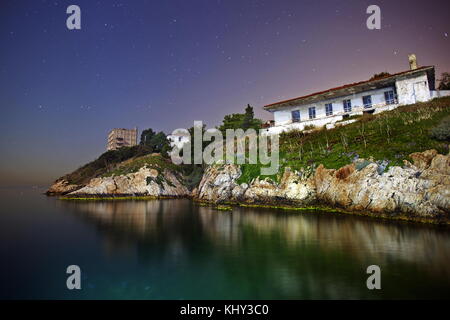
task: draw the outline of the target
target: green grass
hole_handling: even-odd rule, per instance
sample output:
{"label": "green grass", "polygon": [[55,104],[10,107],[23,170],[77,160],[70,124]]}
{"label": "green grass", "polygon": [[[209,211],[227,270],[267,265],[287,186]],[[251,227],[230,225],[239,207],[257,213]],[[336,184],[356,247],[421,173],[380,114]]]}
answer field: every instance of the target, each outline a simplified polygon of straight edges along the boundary
{"label": "green grass", "polygon": [[149,154],[153,151],[146,146],[138,145],[131,147],[123,147],[117,150],[108,151],[99,156],[96,160],[90,162],[84,165],[72,172],[60,178],[67,180],[71,184],[78,184],[80,185],[88,183],[93,178],[98,177],[111,170],[124,161],[134,158]]}
{"label": "green grass", "polygon": [[450,225],[450,220],[446,219],[441,220],[432,218],[412,216],[405,214],[398,214],[394,215],[386,213],[375,213],[368,211],[350,211],[340,207],[329,207],[328,205],[318,204],[316,206],[300,207],[293,205],[283,203],[271,204],[253,203],[227,202],[219,206],[215,203],[206,200],[194,199],[195,203],[200,206],[207,206],[215,208],[217,210],[222,210],[217,207],[223,207],[232,209],[235,206],[246,208],[261,208],[296,212],[313,213],[323,213],[328,214],[332,213],[337,214],[349,214],[357,216],[376,218],[382,220],[393,220],[410,222],[443,225]]}
{"label": "green grass", "polygon": [[225,211],[231,211],[234,209],[230,206],[228,206],[220,205],[216,207],[216,210]]}
{"label": "green grass", "polygon": [[124,175],[137,172],[141,168],[145,166],[152,168],[156,170],[160,173],[165,169],[171,170],[175,172],[180,172],[181,167],[174,164],[168,159],[166,159],[159,155],[149,155],[127,161],[119,165],[113,170],[107,172],[102,175],[103,177]]}
{"label": "green grass", "polygon": [[[424,151],[428,149],[436,149],[440,153],[447,154],[449,141],[439,141],[430,137],[430,131],[440,123],[442,119],[450,115],[450,97],[444,97],[427,102],[400,107],[394,110],[374,115],[365,115],[358,118],[358,122],[328,130],[322,128],[307,134],[299,131],[291,131],[280,135],[280,169],[278,174],[269,177],[278,182],[287,166],[297,171],[303,168],[315,168],[321,163],[327,168],[339,168],[352,162],[353,158],[357,155],[361,158],[370,159],[374,161],[381,160],[389,160],[389,166],[402,166],[404,159],[410,160],[408,154]],[[253,179],[260,175],[261,164],[246,164],[241,166],[242,174],[237,183],[248,183]]]}
{"label": "green grass", "polygon": [[[241,175],[236,181],[239,184],[245,183],[249,184],[252,180],[260,175],[260,172],[262,165],[256,164],[242,164],[240,166],[242,174]],[[274,174],[276,175],[266,176],[261,176],[263,178],[269,178],[275,181],[279,180],[278,174]]]}

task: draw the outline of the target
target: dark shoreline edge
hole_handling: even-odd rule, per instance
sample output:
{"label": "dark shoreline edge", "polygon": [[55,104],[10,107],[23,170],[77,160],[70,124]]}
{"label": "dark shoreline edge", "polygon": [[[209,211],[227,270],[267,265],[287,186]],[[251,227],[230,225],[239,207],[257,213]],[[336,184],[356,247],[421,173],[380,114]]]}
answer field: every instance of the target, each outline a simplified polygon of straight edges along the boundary
{"label": "dark shoreline edge", "polygon": [[373,218],[386,221],[396,221],[434,225],[441,226],[450,227],[450,219],[445,217],[431,218],[411,216],[403,213],[395,213],[391,214],[385,213],[378,213],[367,211],[353,211],[338,207],[331,207],[326,204],[319,203],[313,206],[301,207],[296,206],[294,202],[287,203],[283,202],[275,203],[258,203],[236,202],[229,201],[218,203],[200,199],[190,196],[152,196],[144,194],[104,194],[98,195],[84,194],[73,196],[60,196],[57,200],[70,201],[127,201],[131,200],[136,201],[161,200],[180,199],[189,199],[200,205],[212,207],[223,211],[225,206],[233,207],[274,209],[290,211],[311,211],[333,213]]}

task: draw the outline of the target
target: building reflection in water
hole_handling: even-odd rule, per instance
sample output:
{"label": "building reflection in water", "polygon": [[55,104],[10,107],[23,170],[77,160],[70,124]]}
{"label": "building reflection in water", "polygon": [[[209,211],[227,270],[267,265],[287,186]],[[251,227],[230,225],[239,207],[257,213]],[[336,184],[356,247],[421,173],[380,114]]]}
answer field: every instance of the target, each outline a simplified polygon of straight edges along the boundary
{"label": "building reflection in water", "polygon": [[[218,211],[210,207],[197,205],[188,200],[163,200],[159,201],[113,201],[91,202],[64,202],[64,204],[94,223],[116,244],[127,243],[132,244],[135,239],[163,238],[170,242],[175,242],[181,249],[186,240],[197,233],[199,237],[206,236],[214,243],[220,246],[239,246],[244,228],[250,228],[257,234],[275,233],[284,238],[286,245],[297,246],[302,243],[317,243],[320,247],[343,250],[352,254],[355,258],[369,254],[381,263],[392,258],[413,262],[427,264],[433,261],[440,261],[433,266],[447,266],[450,262],[450,236],[446,230],[437,230],[433,227],[410,225],[403,223],[382,222],[371,219],[339,216],[327,216],[310,213],[300,214],[289,212],[276,212],[272,210],[253,208],[234,208],[233,213]],[[447,273],[450,269],[445,267],[435,272]]]}
{"label": "building reflection in water", "polygon": [[[162,263],[190,263],[201,256],[218,260],[240,281],[246,281],[253,273],[270,280],[290,297],[299,295],[298,291],[307,289],[314,297],[314,290],[322,290],[328,282],[336,285],[326,285],[327,296],[345,298],[342,294],[344,288],[351,298],[355,288],[348,285],[350,277],[364,265],[376,264],[382,266],[389,266],[393,273],[422,274],[435,278],[440,277],[450,284],[450,235],[447,230],[431,226],[426,226],[327,213],[306,212],[302,213],[255,208],[234,208],[232,212],[224,212],[186,200],[157,200],[153,201],[125,201],[61,202],[63,206],[96,226],[105,242],[105,248],[108,255],[121,254],[135,252],[142,261],[158,259]],[[323,288],[317,285],[323,280]]]}

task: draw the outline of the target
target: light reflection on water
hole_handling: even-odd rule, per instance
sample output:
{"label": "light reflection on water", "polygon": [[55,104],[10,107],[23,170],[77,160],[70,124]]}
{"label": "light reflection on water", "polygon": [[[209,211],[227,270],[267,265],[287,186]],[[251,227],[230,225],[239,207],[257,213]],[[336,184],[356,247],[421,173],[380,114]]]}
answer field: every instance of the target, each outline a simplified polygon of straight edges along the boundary
{"label": "light reflection on water", "polygon": [[[0,213],[0,282],[3,286],[0,295],[4,298],[64,298],[183,299],[309,299],[450,298],[450,233],[448,228],[402,223],[328,213],[299,212],[253,208],[234,208],[232,212],[218,211],[187,200],[67,202],[45,197],[36,193],[13,192],[3,197],[3,205]],[[68,291],[65,287],[65,267],[70,264],[79,264],[83,273],[83,289],[79,292]],[[382,291],[369,291],[366,287],[366,267],[373,264],[380,265],[382,272]]]}
{"label": "light reflection on water", "polygon": [[[239,277],[239,281],[256,281],[247,285],[256,286],[263,282],[262,289],[272,289],[281,294],[280,298],[332,298],[383,297],[383,294],[369,292],[365,287],[365,266],[376,264],[382,267],[385,286],[395,298],[396,293],[410,297],[408,290],[389,286],[388,278],[411,287],[429,287],[425,279],[443,280],[441,284],[449,284],[450,274],[450,235],[447,231],[431,227],[381,221],[365,218],[344,216],[331,213],[326,214],[289,212],[256,208],[234,208],[233,213],[220,211],[185,200],[97,202],[63,203],[64,207],[69,208],[98,226],[106,240],[105,249],[110,255],[126,246],[131,250],[136,247],[136,243],[145,243],[144,247],[139,246],[139,250],[155,250],[159,247],[164,247],[162,259],[182,266],[192,259],[206,247],[204,254],[220,255],[224,265],[218,268],[229,268],[230,274],[239,268],[239,274],[230,277]],[[445,290],[449,288],[438,284],[437,290]],[[257,292],[263,298],[265,292]],[[260,274],[259,278],[251,275]],[[425,277],[421,280],[415,277]]]}

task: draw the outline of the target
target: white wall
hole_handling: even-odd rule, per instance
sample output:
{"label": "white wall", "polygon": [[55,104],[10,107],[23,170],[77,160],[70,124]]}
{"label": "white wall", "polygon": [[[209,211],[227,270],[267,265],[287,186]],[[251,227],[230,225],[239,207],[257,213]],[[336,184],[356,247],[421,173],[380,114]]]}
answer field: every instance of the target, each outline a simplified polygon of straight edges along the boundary
{"label": "white wall", "polygon": [[372,104],[374,105],[385,102],[384,92],[391,90],[394,90],[394,87],[386,87],[386,88],[367,91],[360,93],[322,101],[318,103],[304,105],[284,108],[286,109],[274,111],[275,126],[291,124],[292,120],[291,111],[300,110],[300,121],[304,121],[309,120],[309,116],[308,107],[316,107],[316,119],[314,125],[319,126],[324,124],[321,123],[328,123],[333,122],[332,117],[326,117],[325,104],[332,103],[333,107],[333,115],[344,112],[343,104],[343,100],[351,99],[352,110],[357,107],[363,107],[362,96],[371,95],[372,99]]}
{"label": "white wall", "polygon": [[446,96],[450,96],[450,90],[434,90],[432,91],[431,92],[431,98],[437,98]]}
{"label": "white wall", "polygon": [[409,104],[413,104],[417,102],[422,102],[430,100],[431,96],[429,88],[428,79],[426,73],[423,73],[422,75],[412,78],[400,79],[396,81],[396,87],[398,96],[399,104],[402,105]]}

